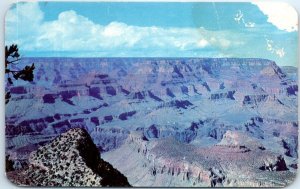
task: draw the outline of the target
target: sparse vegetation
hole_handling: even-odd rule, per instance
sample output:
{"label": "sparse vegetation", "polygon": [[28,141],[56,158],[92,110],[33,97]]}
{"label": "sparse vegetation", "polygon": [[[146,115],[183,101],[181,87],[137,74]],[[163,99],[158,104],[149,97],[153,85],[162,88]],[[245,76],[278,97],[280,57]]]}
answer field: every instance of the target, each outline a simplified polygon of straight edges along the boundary
{"label": "sparse vegetation", "polygon": [[[21,59],[20,58],[19,50],[17,45],[15,44],[10,45],[12,46],[5,46],[5,72],[7,80],[7,85],[13,85],[13,78],[14,80],[18,80],[20,79],[25,81],[29,81],[29,82],[33,81],[34,76],[33,72],[35,68],[34,63],[31,64],[33,65],[28,66],[28,65],[21,69],[18,68],[17,65]],[[10,91],[8,90],[7,89],[5,96],[5,103],[7,104],[9,101],[11,97]]]}

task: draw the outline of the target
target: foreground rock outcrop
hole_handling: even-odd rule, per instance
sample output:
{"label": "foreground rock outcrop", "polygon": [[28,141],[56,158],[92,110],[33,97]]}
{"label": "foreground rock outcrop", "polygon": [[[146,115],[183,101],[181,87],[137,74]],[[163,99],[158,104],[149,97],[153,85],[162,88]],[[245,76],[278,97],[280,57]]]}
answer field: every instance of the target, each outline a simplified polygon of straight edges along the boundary
{"label": "foreground rock outcrop", "polygon": [[76,129],[71,129],[67,132],[62,134],[47,145],[41,147],[36,151],[32,152],[29,157],[29,166],[21,170],[9,172],[7,174],[9,180],[18,185],[35,186],[116,186],[130,186],[126,177],[108,163],[101,159],[98,149],[87,132],[83,129],[75,128]]}

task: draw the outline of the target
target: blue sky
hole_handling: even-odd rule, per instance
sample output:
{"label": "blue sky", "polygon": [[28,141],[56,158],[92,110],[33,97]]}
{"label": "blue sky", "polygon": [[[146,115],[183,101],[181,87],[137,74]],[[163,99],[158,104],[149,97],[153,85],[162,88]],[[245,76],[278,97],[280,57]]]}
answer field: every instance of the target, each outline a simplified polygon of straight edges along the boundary
{"label": "blue sky", "polygon": [[254,4],[248,3],[117,3],[95,3],[42,2],[38,3],[19,3],[11,7],[6,16],[6,45],[17,43],[23,56],[48,56],[99,57],[214,57],[267,58],[275,61],[280,65],[288,65],[297,66],[298,38],[297,14],[294,9],[285,4],[279,3],[272,4],[258,3]]}

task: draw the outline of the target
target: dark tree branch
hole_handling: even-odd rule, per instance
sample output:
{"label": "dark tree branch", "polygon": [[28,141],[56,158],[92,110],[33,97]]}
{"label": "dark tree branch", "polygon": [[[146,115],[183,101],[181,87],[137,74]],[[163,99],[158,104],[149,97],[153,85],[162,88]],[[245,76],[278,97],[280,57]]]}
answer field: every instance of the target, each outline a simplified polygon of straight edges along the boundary
{"label": "dark tree branch", "polygon": [[[21,59],[19,58],[20,56],[18,50],[19,50],[16,44],[13,44],[9,47],[5,46],[5,74],[7,74],[7,80],[8,84],[13,85],[13,81],[11,77],[10,78],[10,73],[12,74],[13,78],[13,79],[17,80],[20,79],[25,81],[29,81],[29,82],[33,81],[34,76],[33,72],[35,68],[34,64],[33,64],[30,66],[24,66],[26,67],[20,70],[11,70],[11,65],[17,65]],[[9,101],[11,97],[11,95],[9,91],[7,91],[5,95],[5,103],[7,104]]]}

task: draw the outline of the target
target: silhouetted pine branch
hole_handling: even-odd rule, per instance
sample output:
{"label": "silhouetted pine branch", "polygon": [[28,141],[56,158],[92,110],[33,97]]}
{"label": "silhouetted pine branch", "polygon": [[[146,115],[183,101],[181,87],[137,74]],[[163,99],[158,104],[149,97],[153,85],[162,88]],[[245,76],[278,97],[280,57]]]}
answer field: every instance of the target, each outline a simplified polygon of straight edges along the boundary
{"label": "silhouetted pine branch", "polygon": [[[20,79],[25,81],[29,81],[29,82],[33,81],[34,76],[33,72],[35,68],[34,63],[30,66],[26,65],[23,69],[19,70],[20,69],[13,70],[12,65],[16,65],[19,63],[20,59],[19,49],[18,48],[16,44],[12,44],[11,46],[5,46],[5,73],[7,76],[7,82],[11,85],[13,85],[13,79],[16,80]],[[9,101],[11,97],[11,95],[9,91],[7,91],[5,95],[5,103],[7,104]]]}

